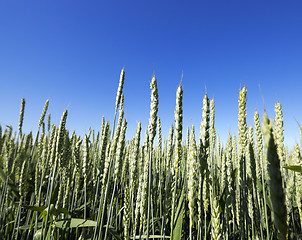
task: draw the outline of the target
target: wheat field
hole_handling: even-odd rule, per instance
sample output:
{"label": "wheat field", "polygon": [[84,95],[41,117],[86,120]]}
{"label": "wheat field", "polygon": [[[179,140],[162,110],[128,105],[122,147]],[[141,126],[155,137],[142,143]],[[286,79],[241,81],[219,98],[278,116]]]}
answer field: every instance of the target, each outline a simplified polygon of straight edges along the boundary
{"label": "wheat field", "polygon": [[[238,133],[230,136],[224,145],[215,129],[215,103],[205,94],[203,100],[202,117],[200,127],[191,126],[184,128],[182,103],[183,97],[183,89],[180,83],[176,91],[175,120],[171,126],[167,140],[163,141],[160,117],[158,115],[159,98],[156,79],[154,75],[150,83],[151,94],[149,123],[147,129],[142,129],[140,121],[132,139],[126,139],[127,123],[124,112],[124,101],[123,88],[126,72],[122,68],[117,93],[113,123],[102,118],[101,131],[91,130],[83,136],[79,136],[67,129],[68,111],[63,112],[59,126],[52,124],[47,101],[41,115],[36,136],[31,133],[24,134],[22,130],[25,108],[25,100],[21,99],[21,106],[18,131],[9,126],[0,126],[0,239],[92,239],[220,239],[302,239],[302,171],[301,144],[296,144],[293,150],[284,145],[283,115],[281,103],[277,102],[275,106],[275,117],[270,121],[265,111],[261,121],[257,110],[254,115],[254,126],[247,126],[246,115],[246,101],[247,89],[244,87],[239,90],[238,101]],[[194,136],[199,129],[199,140]],[[301,136],[302,143],[302,127],[299,125]]]}

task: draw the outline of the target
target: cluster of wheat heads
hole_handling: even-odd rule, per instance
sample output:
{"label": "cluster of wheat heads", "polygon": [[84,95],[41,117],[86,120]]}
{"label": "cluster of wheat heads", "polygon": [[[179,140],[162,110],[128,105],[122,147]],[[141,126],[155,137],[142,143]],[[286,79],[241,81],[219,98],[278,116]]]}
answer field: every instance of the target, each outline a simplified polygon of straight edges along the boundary
{"label": "cluster of wheat heads", "polygon": [[215,103],[204,94],[199,140],[195,136],[195,126],[186,129],[186,141],[183,141],[183,89],[180,83],[176,91],[175,122],[171,126],[167,140],[163,141],[160,118],[157,116],[159,99],[156,79],[154,75],[150,83],[151,92],[150,119],[143,139],[140,121],[132,139],[126,140],[127,122],[125,118],[123,88],[125,75],[124,68],[121,73],[116,99],[114,120],[111,128],[109,122],[102,118],[101,131],[91,130],[82,137],[68,131],[65,126],[69,111],[64,111],[59,125],[51,124],[51,114],[45,120],[49,104],[47,100],[43,110],[35,137],[31,133],[23,134],[22,129],[26,101],[22,99],[18,132],[14,132],[11,126],[0,127],[0,239],[174,239],[301,239],[302,227],[302,174],[289,169],[301,170],[301,147],[297,144],[291,152],[284,144],[283,114],[281,105],[278,101],[275,107],[276,116],[272,122],[264,111],[262,124],[258,112],[254,113],[254,126],[247,127],[246,114],[246,97],[247,91],[245,87],[239,90],[238,127],[238,136],[230,134],[224,146],[215,130]]}

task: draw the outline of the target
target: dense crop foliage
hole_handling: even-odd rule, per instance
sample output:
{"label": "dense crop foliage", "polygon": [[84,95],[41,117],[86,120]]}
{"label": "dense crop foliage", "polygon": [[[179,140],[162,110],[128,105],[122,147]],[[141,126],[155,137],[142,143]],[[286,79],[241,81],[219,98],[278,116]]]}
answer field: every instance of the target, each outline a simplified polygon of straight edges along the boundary
{"label": "dense crop foliage", "polygon": [[254,126],[247,127],[246,116],[246,100],[247,90],[244,86],[239,92],[238,123],[238,135],[229,135],[227,142],[223,145],[215,128],[215,103],[204,94],[199,140],[195,136],[195,129],[193,125],[184,132],[182,103],[183,91],[181,83],[176,91],[175,122],[171,127],[167,141],[162,141],[161,122],[157,115],[159,100],[156,77],[153,76],[150,84],[151,92],[150,117],[148,126],[143,133],[139,122],[134,136],[129,141],[125,139],[127,124],[124,114],[124,101],[123,88],[125,73],[123,68],[121,75],[116,98],[114,121],[111,128],[109,123],[102,119],[101,131],[97,132],[91,130],[84,137],[68,131],[65,126],[68,116],[68,110],[64,111],[59,126],[51,124],[50,113],[46,121],[48,102],[47,100],[39,122],[36,136],[22,133],[22,128],[26,101],[22,98],[19,126],[18,131],[14,132],[11,126],[0,127],[0,239],[195,239],[301,239],[302,227],[302,203],[301,146],[297,145],[291,152],[284,144],[282,108],[280,102],[276,103],[274,120],[270,121],[265,111],[262,123],[256,110],[254,117]]}

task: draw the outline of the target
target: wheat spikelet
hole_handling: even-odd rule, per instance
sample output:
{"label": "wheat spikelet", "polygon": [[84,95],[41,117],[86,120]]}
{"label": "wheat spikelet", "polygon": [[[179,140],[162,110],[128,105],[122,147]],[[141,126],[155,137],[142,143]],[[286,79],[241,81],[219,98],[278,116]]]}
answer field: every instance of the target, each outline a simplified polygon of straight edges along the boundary
{"label": "wheat spikelet", "polygon": [[211,99],[210,104],[210,131],[209,129],[210,133],[210,152],[214,151],[216,143],[216,137],[215,120],[215,106],[214,99]]}
{"label": "wheat spikelet", "polygon": [[131,153],[129,162],[130,166],[129,165],[130,171],[130,176],[129,174],[130,182],[130,195],[132,196],[136,187],[135,184],[136,180],[139,156],[140,137],[141,131],[141,122],[139,122],[136,129],[136,133],[134,138],[134,142],[131,149]]}
{"label": "wheat spikelet", "polygon": [[212,190],[210,194],[211,210],[211,217],[212,219],[211,224],[212,222],[211,229],[211,239],[216,240],[223,239],[222,232],[222,226],[220,220],[220,211],[217,198],[214,194]]}
{"label": "wheat spikelet", "polygon": [[247,128],[246,115],[247,117],[246,108],[246,98],[247,90],[244,86],[241,90],[240,88],[239,97],[239,101],[238,99],[239,104],[238,119],[238,132],[239,152],[239,158],[245,153],[245,149],[247,145]]}
{"label": "wheat spikelet", "polygon": [[130,213],[131,211],[130,206],[130,202],[129,189],[127,185],[125,188],[124,201],[123,218],[124,236],[125,240],[129,240],[130,238],[129,234],[130,222]]}
{"label": "wheat spikelet", "polygon": [[22,134],[22,129],[24,117],[25,105],[25,99],[23,98],[22,97],[21,102],[20,114],[19,121],[19,132],[21,136]]}
{"label": "wheat spikelet", "polygon": [[125,72],[123,67],[120,74],[119,86],[118,87],[116,98],[115,108],[115,112],[117,112],[117,110],[121,101],[123,90],[125,76]]}
{"label": "wheat spikelet", "polygon": [[195,170],[198,169],[197,152],[196,142],[195,139],[195,134],[194,127],[193,124],[191,128],[190,141],[190,146],[188,160],[188,196],[189,206],[190,224],[190,228],[194,227],[193,226],[193,218],[196,213],[196,191],[198,188],[198,172]]}
{"label": "wheat spikelet", "polygon": [[170,171],[172,165],[173,149],[173,137],[174,129],[172,124],[169,131],[168,139],[167,154],[166,167],[166,171]]}
{"label": "wheat spikelet", "polygon": [[140,207],[140,232],[143,231],[143,227],[145,227],[147,223],[146,204],[147,206],[147,194],[149,178],[149,169],[150,165],[149,157],[150,159],[149,136],[148,132],[146,129],[146,134],[144,152],[144,161],[143,176],[141,192]]}
{"label": "wheat spikelet", "polygon": [[40,118],[38,127],[39,129],[44,121],[46,113],[48,108],[49,102],[48,98],[45,104]]}
{"label": "wheat spikelet", "polygon": [[258,111],[255,111],[254,116],[255,133],[256,141],[256,156],[257,154],[256,161],[256,172],[257,178],[261,183],[262,181],[262,177],[263,159],[263,145],[261,127],[260,120]]}
{"label": "wheat spikelet", "polygon": [[148,129],[149,133],[150,148],[151,147],[152,149],[154,138],[155,138],[157,123],[158,102],[158,94],[157,83],[157,79],[153,76],[150,84],[151,94],[150,114]]}
{"label": "wheat spikelet", "polygon": [[182,106],[183,90],[181,84],[179,84],[176,94],[176,105],[174,114],[175,116],[175,139],[176,137],[175,146],[175,152],[173,173],[173,182],[177,181],[176,180],[179,169],[179,162],[181,158],[181,149],[182,133],[182,129],[183,113]]}
{"label": "wheat spikelet", "polygon": [[210,137],[209,133],[210,127],[210,122],[209,115],[210,111],[209,106],[209,100],[206,92],[205,95],[203,99],[202,118],[201,124],[200,127],[200,139],[199,146],[200,150],[199,151],[199,159],[201,167],[201,171],[208,171],[210,166],[211,166],[209,160],[209,153]]}
{"label": "wheat spikelet", "polygon": [[121,132],[119,137],[117,145],[117,149],[115,163],[115,168],[114,173],[115,179],[114,178],[115,183],[120,177],[120,174],[123,157],[123,153],[125,145],[125,137],[127,126],[127,122],[128,121],[124,120],[121,128]]}

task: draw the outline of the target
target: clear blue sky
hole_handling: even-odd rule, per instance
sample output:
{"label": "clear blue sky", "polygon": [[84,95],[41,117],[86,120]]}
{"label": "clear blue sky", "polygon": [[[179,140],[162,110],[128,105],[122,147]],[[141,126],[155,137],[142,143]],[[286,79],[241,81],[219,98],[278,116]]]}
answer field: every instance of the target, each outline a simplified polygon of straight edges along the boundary
{"label": "clear blue sky", "polygon": [[128,139],[133,135],[138,121],[142,121],[143,127],[148,124],[150,97],[149,83],[154,69],[158,80],[159,94],[159,115],[162,120],[165,137],[169,127],[174,121],[175,94],[183,71],[184,100],[184,128],[194,123],[198,133],[201,119],[202,101],[206,89],[210,98],[215,98],[216,108],[216,129],[224,142],[229,131],[237,134],[238,97],[240,85],[246,85],[248,90],[248,124],[253,124],[253,113],[257,108],[262,115],[263,107],[259,84],[263,93],[267,110],[270,118],[274,118],[274,105],[278,99],[283,107],[285,126],[285,140],[290,146],[300,139],[298,127],[295,118],[302,123],[302,13],[302,1],[257,1],[259,0],[233,1],[204,0],[194,1],[31,1],[0,1],[0,125],[10,124],[17,130],[21,97],[26,99],[24,130],[28,132],[36,129],[46,99],[51,99],[49,108],[53,123],[58,124],[63,111],[68,107],[69,111],[67,127],[81,135],[88,131],[89,126],[95,129],[100,129],[102,115],[112,123],[114,113],[115,97],[121,68],[125,66],[126,74],[124,90],[126,116],[128,123]]}

